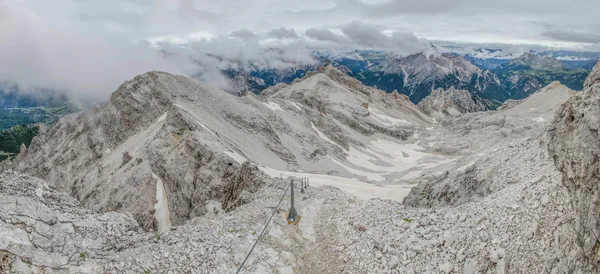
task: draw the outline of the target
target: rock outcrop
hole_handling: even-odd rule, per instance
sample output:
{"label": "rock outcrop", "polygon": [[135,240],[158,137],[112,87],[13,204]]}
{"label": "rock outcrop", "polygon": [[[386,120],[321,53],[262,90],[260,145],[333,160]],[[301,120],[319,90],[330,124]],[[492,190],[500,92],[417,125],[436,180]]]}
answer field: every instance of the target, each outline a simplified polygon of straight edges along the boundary
{"label": "rock outcrop", "polygon": [[499,110],[507,110],[512,108],[516,106],[522,102],[524,100],[516,100],[510,99],[506,101],[496,109]]}
{"label": "rock outcrop", "polygon": [[585,89],[583,93],[575,95],[556,112],[556,120],[552,128],[548,132],[548,153],[552,157],[557,168],[562,174],[563,183],[570,193],[572,205],[576,213],[576,221],[573,228],[577,233],[580,249],[574,253],[578,256],[583,264],[588,267],[596,266],[600,264],[600,146],[600,63],[594,67],[593,71],[585,82]]}
{"label": "rock outcrop", "polygon": [[10,172],[0,176],[0,273],[98,273],[103,272],[104,259],[130,242],[130,236],[137,232],[140,228],[131,215],[112,212],[101,214],[96,214],[84,209],[77,200],[64,193],[58,192],[39,179]]}
{"label": "rock outcrop", "polygon": [[437,119],[441,119],[451,117],[458,117],[465,113],[480,112],[490,110],[484,99],[472,95],[467,90],[459,90],[452,87],[447,90],[440,89],[434,90],[431,94],[421,101],[418,105],[425,113]]}

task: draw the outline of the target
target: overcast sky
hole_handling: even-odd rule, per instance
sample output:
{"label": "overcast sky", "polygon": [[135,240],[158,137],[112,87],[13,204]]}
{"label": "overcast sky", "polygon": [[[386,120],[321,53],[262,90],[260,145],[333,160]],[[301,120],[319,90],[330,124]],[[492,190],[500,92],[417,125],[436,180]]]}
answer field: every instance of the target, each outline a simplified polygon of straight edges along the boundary
{"label": "overcast sky", "polygon": [[24,86],[48,86],[70,90],[85,90],[91,94],[111,92],[123,81],[148,70],[158,69],[181,74],[193,74],[195,68],[188,62],[167,62],[151,48],[159,47],[183,51],[200,59],[203,53],[212,52],[233,58],[238,57],[273,64],[271,56],[264,56],[263,48],[279,47],[291,52],[284,57],[302,63],[306,53],[315,48],[332,49],[356,49],[363,48],[384,49],[406,54],[422,50],[429,42],[438,40],[474,43],[530,44],[584,50],[600,50],[600,1],[596,0],[304,0],[62,0],[1,0],[0,7],[0,78],[7,78]]}

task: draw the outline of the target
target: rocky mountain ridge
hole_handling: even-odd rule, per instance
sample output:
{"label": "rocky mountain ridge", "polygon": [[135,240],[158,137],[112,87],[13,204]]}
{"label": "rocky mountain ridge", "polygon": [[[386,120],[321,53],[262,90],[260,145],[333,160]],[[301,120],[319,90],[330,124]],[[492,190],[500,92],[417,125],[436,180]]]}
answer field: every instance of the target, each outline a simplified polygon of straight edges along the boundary
{"label": "rocky mountain ridge", "polygon": [[[291,71],[301,71],[290,79],[288,70],[279,73],[275,70],[261,73],[259,78],[264,79],[287,77],[285,82],[290,84],[294,78],[301,78],[306,73],[318,67],[331,64],[365,84],[390,92],[397,91],[408,96],[413,102],[417,103],[438,88],[447,89],[451,87],[467,90],[474,95],[494,103],[493,107],[497,107],[508,99],[520,100],[554,81],[559,81],[574,90],[581,90],[585,79],[590,70],[586,69],[569,69],[555,58],[529,52],[510,60],[506,61],[490,70],[479,67],[460,55],[448,53],[438,53],[436,49],[407,56],[399,56],[383,52],[357,52],[341,57],[336,57],[323,54],[315,56],[317,65],[312,69],[294,67]],[[248,88],[257,93],[263,89],[252,89],[255,76],[248,76]]]}
{"label": "rocky mountain ridge", "polygon": [[590,71],[585,69],[569,69],[556,58],[545,56],[540,56],[533,53],[525,53],[524,55],[498,67],[494,71],[499,77],[503,83],[503,87],[511,94],[510,98],[519,100],[527,97],[536,91],[553,82],[558,81],[574,90],[582,90],[584,82]]}
{"label": "rocky mountain ridge", "polygon": [[437,119],[441,119],[449,117],[457,117],[465,113],[480,112],[490,110],[484,99],[474,96],[466,90],[458,90],[453,87],[447,90],[439,89],[435,90],[427,97],[417,104],[425,113]]}
{"label": "rocky mountain ridge", "polygon": [[[374,271],[389,273],[457,272],[464,273],[594,273],[596,217],[594,185],[598,179],[595,158],[597,138],[595,106],[597,68],[586,81],[586,93],[579,95],[556,82],[503,110],[469,113],[437,121],[425,114],[406,97],[398,93],[388,94],[367,86],[330,66],[287,85],[281,85],[260,96],[250,94],[237,97],[181,76],[152,71],[125,83],[114,93],[110,104],[66,117],[22,151],[17,161],[1,165],[5,172],[0,177],[0,234],[0,270],[4,272],[110,273],[173,272],[228,273],[236,270],[274,210],[275,218],[242,270],[252,273],[358,273]],[[302,193],[296,184],[296,207],[302,218],[297,226],[287,225],[285,214],[290,199],[276,206],[291,178],[309,177],[311,186]],[[38,176],[46,182],[22,173]]]}
{"label": "rocky mountain ridge", "polygon": [[557,59],[552,57],[542,56],[537,55],[531,52],[528,52],[515,59],[514,59],[509,62],[509,65],[516,66],[525,66],[530,67],[535,69],[554,70],[564,70],[565,66]]}
{"label": "rocky mountain ridge", "polygon": [[[480,69],[461,56],[449,54],[437,54],[427,55],[425,52],[404,57],[390,59],[385,63],[381,69],[382,75],[377,86],[386,85],[387,78],[395,84],[397,89],[408,95],[412,101],[417,103],[427,96],[434,89],[440,88],[447,89],[453,86],[458,89],[464,89],[468,90],[473,94],[489,99],[501,101],[506,100],[508,95],[503,93],[500,81],[492,72]],[[394,78],[399,75],[400,79]]]}
{"label": "rocky mountain ridge", "polygon": [[[85,206],[100,212],[114,211],[131,213],[143,228],[149,229],[158,227],[159,204],[166,204],[171,218],[163,221],[177,225],[206,212],[206,201],[219,199],[225,209],[233,208],[243,202],[243,191],[255,191],[266,176],[258,167],[274,172],[280,170],[295,171],[299,169],[345,177],[361,174],[372,179],[383,180],[383,175],[374,176],[347,167],[345,150],[363,147],[372,137],[381,135],[401,142],[411,137],[417,129],[416,125],[427,125],[432,121],[404,96],[384,93],[366,86],[329,66],[318,73],[310,75],[266,98],[262,98],[249,94],[244,97],[236,97],[187,78],[160,72],[150,72],[125,83],[113,94],[108,105],[96,107],[89,111],[64,117],[46,134],[34,139],[26,154],[20,156],[17,170],[42,178],[77,197]],[[247,158],[257,165],[244,164]],[[384,176],[395,176],[395,172],[388,172]],[[157,198],[163,196],[169,197],[167,201]]]}

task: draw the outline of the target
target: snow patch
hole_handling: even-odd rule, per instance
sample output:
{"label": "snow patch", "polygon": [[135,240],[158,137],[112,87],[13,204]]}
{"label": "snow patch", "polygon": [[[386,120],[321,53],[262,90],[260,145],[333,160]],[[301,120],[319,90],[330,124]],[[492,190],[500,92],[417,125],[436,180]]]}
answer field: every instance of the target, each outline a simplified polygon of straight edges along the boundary
{"label": "snow patch", "polygon": [[[200,120],[195,119],[195,120],[201,127],[205,129],[213,135],[217,136],[216,135],[212,130],[211,130],[199,121]],[[191,112],[182,106],[177,104],[172,104],[177,107],[178,107],[187,112],[191,114]]]}
{"label": "snow patch", "polygon": [[301,111],[302,109],[299,105],[294,102],[290,102],[291,104],[299,110]]}
{"label": "snow patch", "polygon": [[165,112],[160,118],[159,116],[158,122],[162,122],[162,121],[166,120],[167,116],[167,112]]}
{"label": "snow patch", "polygon": [[328,158],[336,164],[341,166],[345,169],[351,173],[355,175],[362,176],[366,177],[368,181],[384,181],[385,179],[384,177],[379,174],[376,173],[363,171],[355,169],[352,168],[347,166],[333,158],[329,156],[326,157]]}
{"label": "snow patch", "polygon": [[383,112],[375,108],[369,108],[369,110],[373,119],[374,119],[378,122],[386,126],[395,126],[403,124],[405,125],[407,124],[411,124],[411,123],[407,121],[402,119],[398,119],[387,115]]}
{"label": "snow patch", "polygon": [[274,111],[284,111],[281,107],[281,106],[276,103],[272,102],[267,102],[269,103],[262,103],[269,108]]}
{"label": "snow patch", "polygon": [[539,123],[541,123],[545,122],[545,118],[544,120],[543,116],[541,116],[533,120]]}
{"label": "snow patch", "polygon": [[235,151],[230,149],[230,151],[225,151],[224,153],[230,157],[235,161],[240,164],[243,164],[246,160],[247,159]]}
{"label": "snow patch", "polygon": [[319,137],[332,144],[342,149],[342,150],[346,150],[343,148],[328,137],[324,134],[311,122],[311,126],[314,131],[316,131],[319,136]]}
{"label": "snow patch", "polygon": [[409,193],[411,188],[403,185],[389,185],[381,186],[363,182],[354,178],[346,178],[328,175],[282,171],[267,167],[258,167],[264,172],[273,178],[278,178],[282,175],[284,178],[291,177],[296,177],[300,178],[305,177],[309,179],[309,184],[312,186],[332,186],[357,197],[358,199],[367,200],[375,198],[393,200],[401,202]]}
{"label": "snow patch", "polygon": [[154,216],[156,218],[158,225],[158,232],[162,233],[170,230],[172,226],[170,218],[170,214],[168,206],[168,202],[166,193],[163,182],[158,176],[152,173],[152,177],[156,180],[156,198],[157,202],[154,206],[155,211]]}
{"label": "snow patch", "polygon": [[471,162],[463,166],[458,168],[457,170],[456,168],[456,171],[463,172],[468,168],[472,166],[473,164],[474,166],[474,162]]}
{"label": "snow patch", "polygon": [[211,130],[203,124],[197,120],[195,120],[199,125],[213,135],[217,136],[216,135],[212,130]]}
{"label": "snow patch", "polygon": [[43,196],[43,192],[44,192],[42,188],[40,187],[41,188],[37,188],[35,191],[35,195],[40,198],[44,197]]}
{"label": "snow patch", "polygon": [[[353,164],[375,172],[402,172],[415,169],[416,168],[421,169],[434,167],[438,165],[447,163],[454,160],[444,157],[419,151],[422,148],[416,144],[401,144],[382,139],[378,139],[370,142],[367,146],[367,150],[368,154],[352,146],[348,152],[347,161]],[[376,164],[377,160],[388,164],[385,166]]]}

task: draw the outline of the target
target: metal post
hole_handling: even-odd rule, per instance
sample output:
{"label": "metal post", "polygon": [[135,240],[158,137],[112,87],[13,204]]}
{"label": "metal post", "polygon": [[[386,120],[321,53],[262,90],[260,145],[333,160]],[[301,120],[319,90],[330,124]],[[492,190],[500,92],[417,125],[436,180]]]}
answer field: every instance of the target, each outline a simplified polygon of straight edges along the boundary
{"label": "metal post", "polygon": [[304,194],[305,194],[305,185],[304,178],[302,178],[301,185],[301,193]]}
{"label": "metal post", "polygon": [[296,210],[294,206],[294,183],[292,179],[291,184],[290,190],[291,196],[291,206],[288,214],[287,217],[288,224],[292,224],[296,225],[299,221],[300,220],[300,216],[298,215]]}

